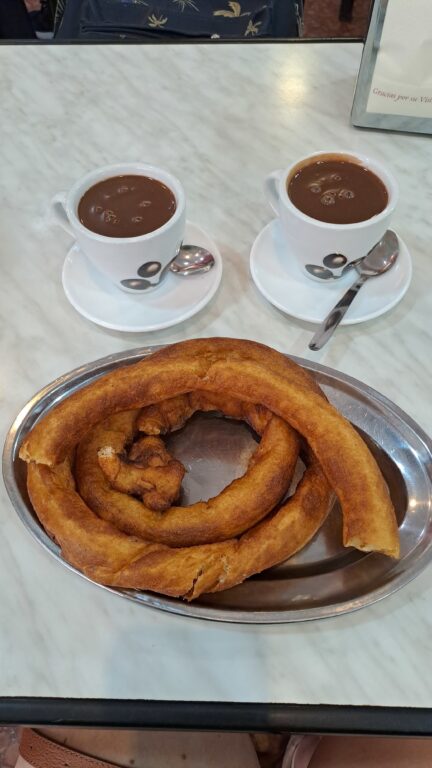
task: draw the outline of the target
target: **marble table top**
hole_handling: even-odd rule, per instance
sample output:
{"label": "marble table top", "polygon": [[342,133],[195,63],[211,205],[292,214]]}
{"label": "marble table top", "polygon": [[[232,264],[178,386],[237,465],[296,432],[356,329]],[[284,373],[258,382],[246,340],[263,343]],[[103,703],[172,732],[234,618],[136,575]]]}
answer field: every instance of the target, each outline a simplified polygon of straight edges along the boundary
{"label": "marble table top", "polygon": [[[226,335],[259,340],[286,352],[316,360],[359,379],[382,392],[431,432],[432,316],[430,225],[432,170],[432,146],[429,137],[353,130],[349,117],[361,52],[359,44],[188,45],[180,46],[4,46],[0,48],[1,137],[0,426],[3,436],[22,405],[41,387],[67,370],[105,355],[141,345],[164,343],[199,336]],[[14,512],[4,490],[0,487],[0,696],[40,696],[432,707],[429,671],[432,646],[432,572],[430,568],[396,595],[357,613],[313,623],[262,627],[216,624],[175,617],[116,598],[62,568],[30,539]],[[307,350],[313,328],[274,309],[256,291],[249,274],[249,251],[256,235],[271,218],[262,189],[264,176],[292,159],[322,148],[347,148],[372,154],[394,170],[402,192],[393,224],[410,248],[414,270],[411,288],[402,302],[388,314],[366,324],[344,327],[318,355]],[[98,165],[139,159],[167,167],[183,181],[188,197],[188,215],[218,242],[226,265],[221,287],[211,304],[196,317],[175,328],[151,334],[124,334],[104,330],[83,319],[67,302],[61,286],[61,267],[71,241],[65,232],[46,227],[45,215],[49,198]]]}

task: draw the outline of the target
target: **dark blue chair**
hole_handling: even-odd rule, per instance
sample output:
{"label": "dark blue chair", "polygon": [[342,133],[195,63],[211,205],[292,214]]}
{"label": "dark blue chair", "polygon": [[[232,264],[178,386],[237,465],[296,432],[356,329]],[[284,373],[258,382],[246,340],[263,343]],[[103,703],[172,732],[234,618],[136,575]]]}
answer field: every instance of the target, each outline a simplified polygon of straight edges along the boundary
{"label": "dark blue chair", "polygon": [[25,6],[23,0],[0,0],[0,39],[35,39],[35,33]]}
{"label": "dark blue chair", "polygon": [[168,40],[202,38],[241,39],[287,37],[298,37],[302,14],[302,0],[63,0],[63,12],[56,31],[56,39],[83,40]]}

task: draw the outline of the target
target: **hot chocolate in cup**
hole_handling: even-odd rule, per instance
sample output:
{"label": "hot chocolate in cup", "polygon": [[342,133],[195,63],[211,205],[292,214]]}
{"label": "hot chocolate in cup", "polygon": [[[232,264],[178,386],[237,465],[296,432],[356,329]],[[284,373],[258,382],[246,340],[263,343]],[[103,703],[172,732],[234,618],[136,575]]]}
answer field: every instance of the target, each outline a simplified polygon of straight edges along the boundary
{"label": "hot chocolate in cup", "polygon": [[273,172],[266,180],[265,185],[268,201],[279,218],[282,231],[287,247],[286,258],[294,259],[305,276],[328,285],[349,269],[352,262],[365,256],[382,237],[388,228],[398,199],[397,183],[391,173],[379,162],[365,155],[347,151],[321,151],[298,160],[286,169]]}
{"label": "hot chocolate in cup", "polygon": [[183,239],[186,217],[184,190],[180,182],[171,173],[152,165],[141,163],[129,163],[102,167],[88,174],[73,185],[70,191],[57,194],[51,204],[51,213],[54,221],[64,228],[76,241],[91,263],[120,289],[135,294],[146,295],[158,286],[166,274],[167,268],[178,252]]}

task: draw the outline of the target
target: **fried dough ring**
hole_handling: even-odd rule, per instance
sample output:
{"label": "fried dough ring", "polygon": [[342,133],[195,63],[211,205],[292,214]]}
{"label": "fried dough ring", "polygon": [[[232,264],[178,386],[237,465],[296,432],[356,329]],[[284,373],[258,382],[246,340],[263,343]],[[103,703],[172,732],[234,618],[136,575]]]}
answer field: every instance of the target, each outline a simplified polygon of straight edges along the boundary
{"label": "fried dough ring", "polygon": [[280,354],[260,344],[232,339],[215,338],[186,341],[168,347],[133,365],[124,367],[102,377],[62,402],[37,424],[21,447],[20,458],[51,466],[63,460],[71,447],[81,439],[90,426],[101,420],[106,414],[151,404],[195,389],[232,394],[247,402],[260,403],[293,426],[308,442],[323,469],[327,479],[339,498],[343,515],[343,541],[345,546],[352,546],[365,551],[376,551],[395,557],[399,557],[399,539],[395,515],[386,484],[372,455],[364,442],[348,421],[320,396],[307,373],[294,363]]}
{"label": "fried dough ring", "polygon": [[60,546],[65,559],[89,578],[107,586],[150,590],[172,596],[194,599],[204,592],[216,592],[233,586],[251,575],[285,560],[307,544],[324,521],[333,500],[333,495],[317,461],[313,457],[295,493],[278,511],[237,539],[231,539],[223,542],[173,549],[161,544],[150,543],[122,533],[109,523],[97,517],[74,490],[69,458],[52,469],[44,465],[31,463],[28,468],[28,488],[30,497],[44,527],[55,539]]}
{"label": "fried dough ring", "polygon": [[[115,455],[122,452],[126,443],[131,440],[135,431],[136,411],[125,412],[109,418],[88,432],[78,446],[75,465],[75,476],[80,495],[93,511],[122,531],[152,541],[176,547],[223,541],[241,533],[265,517],[284,496],[290,485],[299,453],[299,441],[297,435],[286,423],[263,408],[239,401],[234,398],[225,398],[202,393],[195,393],[178,397],[178,412],[183,415],[177,419],[177,429],[197,410],[213,411],[218,410],[233,418],[243,418],[263,437],[250,461],[246,473],[223,489],[219,496],[184,507],[173,506],[161,515],[145,506],[139,501],[113,489],[100,466],[101,452],[109,450]],[[163,414],[164,402],[153,408]],[[145,420],[145,410],[140,422]]]}

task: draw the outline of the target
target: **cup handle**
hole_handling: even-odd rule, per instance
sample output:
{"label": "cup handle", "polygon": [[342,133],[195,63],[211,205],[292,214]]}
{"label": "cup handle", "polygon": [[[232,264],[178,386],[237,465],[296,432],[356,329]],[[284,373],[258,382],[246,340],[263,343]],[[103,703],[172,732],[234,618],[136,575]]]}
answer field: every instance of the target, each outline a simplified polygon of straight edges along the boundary
{"label": "cup handle", "polygon": [[49,217],[49,223],[61,226],[71,237],[76,238],[66,213],[66,206],[67,192],[60,192],[54,196],[50,204]]}
{"label": "cup handle", "polygon": [[278,188],[283,172],[282,170],[276,170],[267,177],[265,181],[265,191],[268,202],[275,213],[279,216],[279,193]]}

